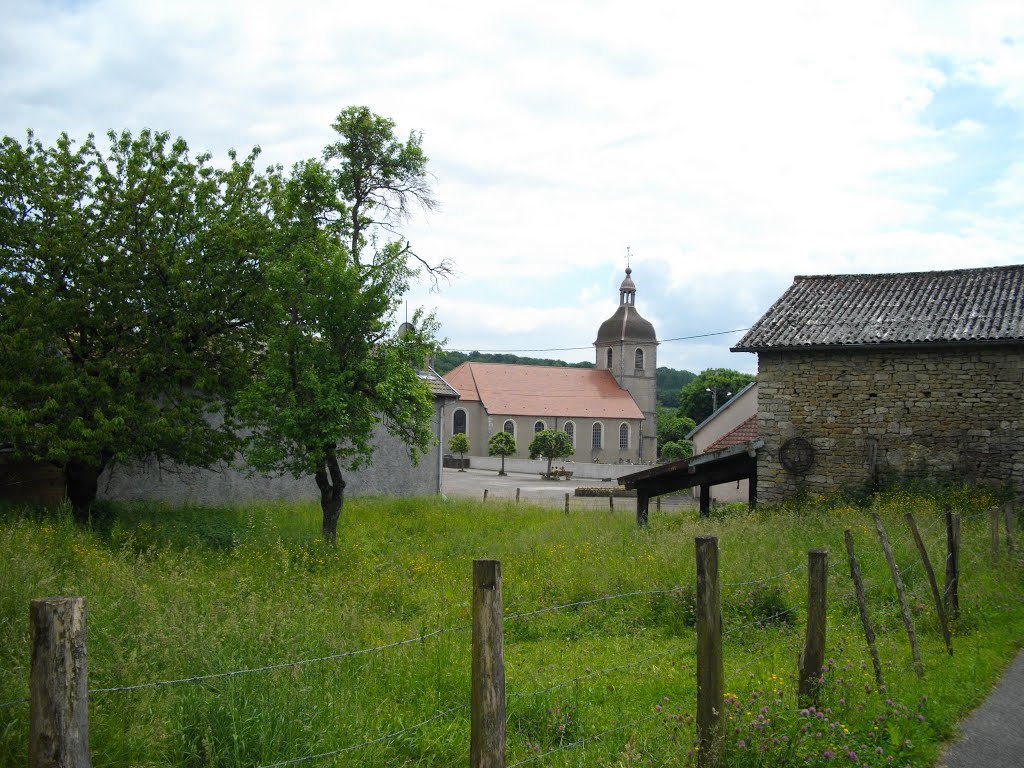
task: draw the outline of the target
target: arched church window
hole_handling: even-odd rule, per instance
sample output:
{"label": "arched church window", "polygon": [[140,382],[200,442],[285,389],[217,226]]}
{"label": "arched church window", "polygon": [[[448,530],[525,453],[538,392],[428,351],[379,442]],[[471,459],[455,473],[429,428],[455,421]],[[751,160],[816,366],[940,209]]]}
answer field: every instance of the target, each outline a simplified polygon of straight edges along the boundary
{"label": "arched church window", "polygon": [[634,367],[637,369],[644,369],[644,354],[643,350],[638,348],[635,352],[635,363]]}
{"label": "arched church window", "polygon": [[535,434],[538,433],[546,428],[543,421],[538,420],[535,424],[534,427]]}
{"label": "arched church window", "polygon": [[629,448],[629,428],[626,423],[622,423],[619,428],[619,448],[624,450]]}
{"label": "arched church window", "polygon": [[459,409],[453,413],[453,421],[452,434],[465,434],[467,431],[467,416],[465,410]]}
{"label": "arched church window", "polygon": [[593,425],[592,432],[592,448],[599,449],[603,447],[603,429],[602,424],[598,422]]}
{"label": "arched church window", "polygon": [[612,364],[613,352],[611,348],[607,348],[606,359],[607,362],[606,367],[611,370]]}
{"label": "arched church window", "polygon": [[510,434],[514,437],[515,435],[515,423],[511,420],[505,420],[503,427],[503,431]]}
{"label": "arched church window", "polygon": [[564,432],[568,435],[574,448],[575,446],[575,427],[574,423],[570,421],[565,423],[563,427]]}

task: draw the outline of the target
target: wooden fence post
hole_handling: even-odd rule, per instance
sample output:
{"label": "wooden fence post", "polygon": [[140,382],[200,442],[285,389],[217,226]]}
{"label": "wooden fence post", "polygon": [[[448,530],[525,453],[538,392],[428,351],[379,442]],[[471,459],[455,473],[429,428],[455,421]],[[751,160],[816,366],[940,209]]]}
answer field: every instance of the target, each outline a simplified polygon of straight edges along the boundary
{"label": "wooden fence post", "polygon": [[877,684],[880,688],[884,683],[881,670],[879,657],[874,634],[867,611],[866,598],[858,562],[855,555],[852,535],[850,529],[845,529],[844,535],[851,575],[854,584],[856,597],[867,644],[871,655]]}
{"label": "wooden fence post", "polygon": [[86,609],[84,597],[58,597],[32,600],[30,604],[31,658],[30,689],[29,768],[89,768],[91,761],[88,733],[88,712],[86,646]]}
{"label": "wooden fence post", "polygon": [[516,504],[520,503],[520,495],[521,489],[517,487],[516,490]]}
{"label": "wooden fence post", "polygon": [[958,585],[959,577],[960,523],[960,514],[953,514],[948,506],[945,509],[945,515],[947,539],[947,553],[945,573],[944,598],[947,614],[955,619],[959,617]]}
{"label": "wooden fence post", "polygon": [[873,518],[896,589],[902,616],[911,648],[915,671],[918,677],[923,677],[924,671],[913,623],[907,602],[904,587],[892,551],[889,541],[880,518],[878,514],[872,514]]}
{"label": "wooden fence post", "polygon": [[612,512],[614,511],[614,497],[610,491],[609,493],[609,511]]}
{"label": "wooden fence post", "polygon": [[826,634],[827,570],[827,549],[813,549],[808,551],[808,584],[807,621],[805,643],[799,662],[798,700],[801,706],[818,705],[820,683],[825,655]]}
{"label": "wooden fence post", "polygon": [[504,768],[506,759],[506,713],[505,676],[503,656],[503,617],[501,571],[500,560],[474,560],[473,566],[471,722],[470,768]]}
{"label": "wooden fence post", "polygon": [[567,515],[569,513],[570,497],[570,493],[566,492],[565,495],[564,506],[564,510]]}
{"label": "wooden fence post", "polygon": [[919,531],[912,513],[907,512],[905,516],[911,529],[927,575],[932,592],[945,642],[949,655],[953,655],[951,637],[941,595],[938,588],[933,568],[930,562],[926,548]]}
{"label": "wooden fence post", "polygon": [[1000,530],[1000,515],[1001,509],[997,507],[990,510],[989,516],[990,538],[990,554],[993,565],[999,561],[1000,548]]}
{"label": "wooden fence post", "polygon": [[488,497],[488,489],[485,488],[483,492],[483,501],[486,502]]}
{"label": "wooden fence post", "polygon": [[696,537],[696,566],[697,588],[696,600],[697,618],[696,627],[697,717],[698,765],[702,768],[710,768],[719,764],[721,743],[724,681],[722,646],[722,625],[721,602],[718,567],[718,537],[705,535]]}
{"label": "wooden fence post", "polygon": [[1014,553],[1013,528],[1013,516],[1014,508],[1012,503],[1006,502],[1004,509],[1004,521],[1008,554],[1012,557]]}

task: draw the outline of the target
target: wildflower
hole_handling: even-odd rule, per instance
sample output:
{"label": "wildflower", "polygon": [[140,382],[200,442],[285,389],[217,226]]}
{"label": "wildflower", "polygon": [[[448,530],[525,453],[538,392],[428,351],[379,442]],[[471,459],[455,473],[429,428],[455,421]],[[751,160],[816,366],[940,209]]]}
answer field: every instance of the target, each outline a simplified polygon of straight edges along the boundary
{"label": "wildflower", "polygon": [[858,758],[856,752],[855,752],[851,750],[847,754],[848,758],[853,762],[857,762]]}
{"label": "wildflower", "polygon": [[656,712],[661,712],[662,710],[662,706],[659,704],[658,704],[654,706]]}
{"label": "wildflower", "polygon": [[739,749],[743,749],[747,746],[745,740],[740,739],[738,743],[738,747]]}
{"label": "wildflower", "polygon": [[823,757],[826,759],[833,759],[834,755],[834,753],[830,750],[825,750],[823,753]]}
{"label": "wildflower", "polygon": [[876,747],[875,752],[877,754],[883,754],[883,749],[880,745],[879,747]]}

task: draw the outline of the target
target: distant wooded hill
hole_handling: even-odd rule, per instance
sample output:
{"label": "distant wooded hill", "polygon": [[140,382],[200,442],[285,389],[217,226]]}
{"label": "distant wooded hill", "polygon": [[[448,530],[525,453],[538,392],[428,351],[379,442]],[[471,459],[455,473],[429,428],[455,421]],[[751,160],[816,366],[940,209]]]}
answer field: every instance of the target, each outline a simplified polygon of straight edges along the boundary
{"label": "distant wooded hill", "polygon": [[[442,376],[464,362],[476,362],[586,368],[595,367],[593,362],[568,363],[560,360],[524,357],[511,354],[483,353],[475,351],[468,353],[449,351],[442,351],[435,356],[433,368]],[[679,395],[681,388],[696,378],[696,374],[685,370],[678,370],[665,367],[657,367],[658,402],[661,406],[675,408],[679,403]]]}

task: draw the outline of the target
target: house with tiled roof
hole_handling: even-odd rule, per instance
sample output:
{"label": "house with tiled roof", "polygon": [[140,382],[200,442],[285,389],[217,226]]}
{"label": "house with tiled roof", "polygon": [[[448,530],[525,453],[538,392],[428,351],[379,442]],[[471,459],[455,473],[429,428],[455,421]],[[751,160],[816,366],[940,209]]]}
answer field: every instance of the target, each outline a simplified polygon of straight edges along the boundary
{"label": "house with tiled roof", "polygon": [[885,481],[911,477],[958,478],[1024,490],[1024,264],[990,268],[894,274],[800,276],[732,350],[758,354],[758,436],[765,442],[757,457],[758,497],[771,502],[800,492],[814,494],[873,487]]}
{"label": "house with tiled roof", "polygon": [[[757,438],[757,381],[750,383],[730,398],[685,436],[692,443],[694,456],[705,455],[753,441]],[[746,502],[749,497],[749,480],[741,479],[710,487],[711,501],[722,503],[737,501]],[[699,488],[694,489],[695,496],[699,495]]]}
{"label": "house with tiled roof", "polygon": [[569,435],[574,445],[574,461],[609,463],[651,461],[656,455],[656,336],[652,324],[640,316],[635,307],[636,288],[629,267],[620,287],[620,305],[614,314],[600,325],[595,343],[596,359],[594,368],[557,367],[464,362],[443,377],[461,396],[452,409],[448,433],[465,433],[469,439],[472,455],[486,455],[490,436],[500,430],[516,437],[517,458],[527,458],[533,435],[544,429],[559,429]]}

